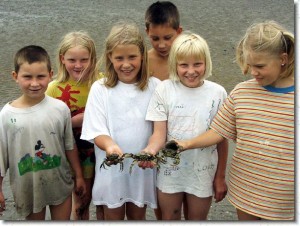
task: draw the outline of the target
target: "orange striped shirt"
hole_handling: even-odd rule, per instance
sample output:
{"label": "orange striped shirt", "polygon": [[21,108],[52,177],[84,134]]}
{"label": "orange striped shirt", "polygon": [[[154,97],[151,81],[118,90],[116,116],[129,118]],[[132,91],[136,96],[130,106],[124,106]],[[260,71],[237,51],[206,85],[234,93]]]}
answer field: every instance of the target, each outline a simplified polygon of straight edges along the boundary
{"label": "orange striped shirt", "polygon": [[255,80],[250,80],[245,82],[238,84],[228,97],[211,124],[211,128],[227,139],[233,139],[236,143],[236,148],[232,158],[229,174],[229,182],[228,199],[235,207],[245,212],[265,219],[276,220],[294,220],[294,150],[294,87],[270,90],[268,87],[260,87]]}

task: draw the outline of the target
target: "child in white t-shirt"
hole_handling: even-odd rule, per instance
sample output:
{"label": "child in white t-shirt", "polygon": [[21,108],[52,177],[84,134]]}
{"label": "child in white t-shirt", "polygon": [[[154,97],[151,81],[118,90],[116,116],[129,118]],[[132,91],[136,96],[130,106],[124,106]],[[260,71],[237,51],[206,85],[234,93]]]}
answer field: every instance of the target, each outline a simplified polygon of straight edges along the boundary
{"label": "child in white t-shirt", "polygon": [[94,142],[96,159],[95,178],[92,194],[93,203],[98,207],[104,206],[104,220],[124,220],[126,215],[127,220],[144,220],[147,206],[153,208],[157,208],[156,185],[156,171],[151,169],[144,170],[136,165],[132,169],[131,175],[129,169],[133,160],[129,158],[124,159],[122,171],[119,164],[99,169],[101,164],[108,155],[115,154],[121,156],[125,153],[131,153],[136,154],[146,147],[148,140],[152,133],[152,122],[145,120],[148,104],[156,86],[160,81],[152,76],[149,80],[147,68],[147,49],[142,35],[136,25],[129,23],[121,23],[113,27],[106,41],[104,54],[105,64],[105,77],[92,85],[86,106],[82,130],[81,139],[88,140]]}
{"label": "child in white t-shirt", "polygon": [[2,183],[3,179],[9,167],[10,183],[15,203],[17,213],[28,220],[45,220],[46,208],[49,205],[52,220],[70,220],[72,200],[72,192],[74,185],[70,165],[75,173],[75,190],[82,198],[85,193],[86,189],[80,165],[78,154],[73,137],[70,112],[67,106],[61,101],[45,95],[46,90],[53,74],[51,67],[50,59],[46,51],[42,47],[30,45],[23,48],[18,51],[15,56],[15,69],[12,74],[13,78],[20,87],[22,94],[20,97],[6,104],[1,111],[0,116],[0,202],[0,214],[5,208],[5,200],[2,191]]}
{"label": "child in white t-shirt", "polygon": [[[212,65],[210,55],[209,48],[205,40],[198,35],[188,32],[184,32],[176,38],[171,48],[169,59],[170,80],[166,80],[159,84],[150,102],[146,118],[147,120],[154,121],[154,132],[145,151],[147,153],[156,154],[166,141],[177,139],[186,139],[191,138],[208,130],[211,122],[214,116],[223,102],[227,95],[225,89],[221,86],[211,81],[205,80],[211,73],[211,69]],[[180,220],[182,203],[185,197],[187,202],[188,210],[187,216],[188,220],[205,220],[209,211],[213,195],[215,194],[216,201],[220,201],[225,197],[227,189],[225,181],[225,173],[228,149],[228,144],[226,140],[223,143],[198,150],[193,150],[181,154],[180,159],[180,164],[174,166],[172,159],[166,164],[161,164],[157,179],[158,197],[159,205],[162,211],[162,220]],[[139,165],[143,167],[149,167],[149,163],[145,162]]]}

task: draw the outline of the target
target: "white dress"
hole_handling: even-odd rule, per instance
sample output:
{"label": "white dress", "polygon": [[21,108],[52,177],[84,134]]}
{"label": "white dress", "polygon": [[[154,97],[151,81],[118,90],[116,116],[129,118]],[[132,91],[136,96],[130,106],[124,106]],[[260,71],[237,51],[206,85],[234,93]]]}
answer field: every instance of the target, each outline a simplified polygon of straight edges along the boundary
{"label": "white dress", "polygon": [[[146,111],[151,97],[155,89],[156,85],[160,82],[157,78],[150,77],[147,90],[142,91],[134,84],[126,84],[119,81],[117,85],[113,88],[108,88],[103,85],[103,79],[94,83],[91,88],[88,99],[85,112],[81,138],[93,142],[94,138],[100,135],[108,135],[116,142],[124,153],[138,153],[147,146],[148,140],[152,133],[153,127],[152,122],[145,120]],[[96,163],[95,170],[95,179],[92,194],[92,200],[95,205],[105,205],[109,208],[116,208],[121,206],[126,202],[131,202],[140,207],[147,205],[153,208],[157,208],[156,193],[156,171],[152,169],[148,169],[144,170],[136,165],[133,167],[131,175],[129,173],[129,168],[133,160],[130,158],[124,160],[124,169],[120,172],[120,165],[114,165],[100,170],[100,166],[106,156],[107,153],[95,146]]]}
{"label": "white dress", "polygon": [[[150,102],[147,114],[146,119],[152,121],[167,121],[168,134],[167,135],[167,140],[175,139],[179,140],[192,138],[204,132],[209,129],[212,119],[222,104],[227,95],[225,89],[221,86],[213,82],[205,80],[203,85],[197,88],[189,88],[181,84],[181,82],[176,82],[169,80],[165,80],[158,86]],[[162,164],[157,178],[157,186],[163,193],[171,193],[184,192],[195,195],[199,197],[208,197],[213,195],[213,181],[217,166],[218,157],[215,145],[206,148],[190,150],[181,153],[180,164],[176,166],[172,165],[173,162],[169,159],[168,164]]]}

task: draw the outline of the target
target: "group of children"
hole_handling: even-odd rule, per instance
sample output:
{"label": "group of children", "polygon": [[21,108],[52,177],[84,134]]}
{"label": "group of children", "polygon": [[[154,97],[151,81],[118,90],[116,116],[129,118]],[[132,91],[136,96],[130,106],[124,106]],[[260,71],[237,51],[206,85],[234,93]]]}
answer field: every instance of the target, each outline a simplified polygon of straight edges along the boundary
{"label": "group of children", "polygon": [[[236,207],[239,220],[294,220],[294,35],[273,21],[254,24],[248,30],[237,46],[236,59],[245,75],[249,72],[255,78],[237,85],[228,95],[223,87],[206,79],[212,74],[212,63],[208,44],[200,35],[182,29],[177,8],[172,2],[158,1],[147,9],[145,17],[146,32],[153,48],[148,51],[142,33],[135,24],[126,22],[114,25],[106,39],[102,59],[97,59],[94,42],[86,32],[71,32],[64,36],[59,46],[58,57],[58,72],[52,82],[53,73],[48,53],[40,46],[26,46],[15,54],[15,68],[12,75],[22,92],[22,96],[6,104],[0,112],[0,212],[5,211],[5,200],[2,190],[2,181],[9,167],[10,181],[17,212],[29,220],[45,220],[45,208],[49,206],[52,220],[69,220],[71,215],[74,220],[88,220],[91,199],[96,206],[97,220],[146,220],[146,207],[154,208],[157,220],[180,220],[183,208],[185,220],[206,220],[214,196],[216,202],[223,200],[228,192],[225,177],[228,148],[228,139],[235,140],[236,146],[229,173],[228,200]],[[106,157],[112,154],[121,156],[125,153],[147,153],[155,156],[170,140],[175,140],[180,148],[180,164],[174,165],[172,161],[160,165],[159,172],[151,162],[145,161],[133,166],[130,174],[131,160],[124,158],[122,171],[117,164],[100,170],[100,166]]]}

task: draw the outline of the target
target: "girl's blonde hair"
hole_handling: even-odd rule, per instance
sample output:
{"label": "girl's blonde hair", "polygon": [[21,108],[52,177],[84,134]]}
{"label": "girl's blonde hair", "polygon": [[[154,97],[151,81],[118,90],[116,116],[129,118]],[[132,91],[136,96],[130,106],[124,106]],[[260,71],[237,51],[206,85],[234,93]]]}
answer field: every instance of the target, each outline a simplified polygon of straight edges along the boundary
{"label": "girl's blonde hair", "polygon": [[212,72],[212,63],[209,48],[207,42],[200,36],[196,34],[189,31],[185,31],[177,37],[174,41],[171,48],[168,61],[169,71],[170,74],[169,77],[171,80],[178,81],[179,77],[177,73],[177,62],[188,57],[193,57],[198,60],[205,60],[205,71],[204,78],[211,76]]}
{"label": "girl's blonde hair", "polygon": [[244,36],[237,45],[236,56],[237,63],[238,63],[244,74],[248,74],[249,67],[246,63],[246,58],[250,52],[256,52],[254,53],[262,52],[270,54],[271,56],[278,57],[283,53],[286,53],[288,56],[288,61],[286,65],[284,65],[285,70],[281,76],[281,78],[289,77],[294,75],[294,53],[295,49],[294,44],[294,35],[285,29],[275,21],[268,21],[260,23],[256,23],[250,26],[247,30]]}
{"label": "girl's blonde hair", "polygon": [[120,22],[113,26],[105,42],[104,52],[102,57],[98,64],[99,64],[99,69],[102,64],[106,65],[104,71],[105,69],[104,75],[106,78],[105,82],[105,86],[112,88],[116,86],[118,81],[118,76],[115,70],[111,61],[110,62],[110,57],[115,48],[119,45],[127,45],[131,44],[136,45],[139,49],[142,56],[142,61],[141,68],[137,76],[137,84],[136,84],[139,89],[143,90],[147,87],[149,75],[147,66],[148,64],[147,47],[142,34],[136,24],[127,22]]}
{"label": "girl's blonde hair", "polygon": [[[97,60],[95,44],[93,40],[88,34],[87,32],[83,31],[75,31],[73,32],[67,33],[62,39],[59,45],[58,52],[58,59],[57,57],[58,65],[58,72],[56,76],[56,80],[59,82],[64,82],[68,81],[70,76],[66,69],[65,65],[61,62],[61,56],[65,54],[69,49],[78,46],[82,46],[82,47],[87,49],[89,53],[89,61],[90,59],[89,65],[82,73],[82,75],[86,73],[88,74],[88,85],[90,88],[94,81],[96,81],[99,77],[99,73],[96,66],[97,64]],[[80,80],[79,83],[81,82]]]}

